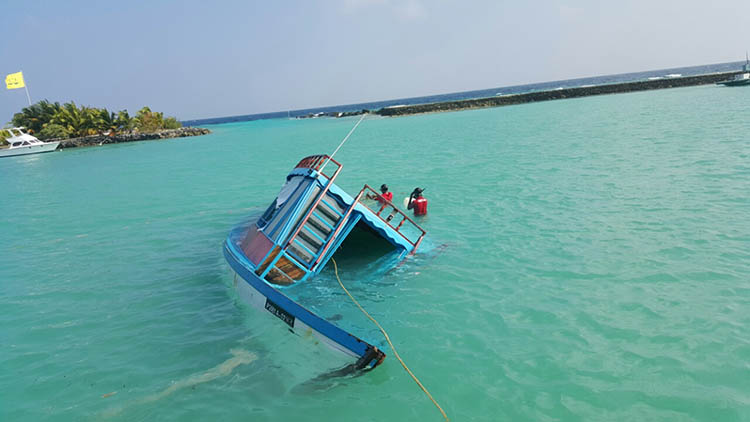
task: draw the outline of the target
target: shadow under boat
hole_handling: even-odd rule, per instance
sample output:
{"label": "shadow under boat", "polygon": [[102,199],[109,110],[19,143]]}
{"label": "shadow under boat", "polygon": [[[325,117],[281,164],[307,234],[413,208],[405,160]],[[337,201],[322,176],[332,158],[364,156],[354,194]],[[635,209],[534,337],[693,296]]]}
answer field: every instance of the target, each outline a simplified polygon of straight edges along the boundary
{"label": "shadow under boat", "polygon": [[[354,198],[334,183],[342,168],[341,164],[326,155],[314,155],[302,159],[289,173],[278,195],[261,217],[244,223],[231,231],[224,243],[223,253],[235,276],[235,286],[240,297],[255,308],[275,316],[279,325],[302,337],[313,338],[348,360],[348,364],[338,370],[322,375],[322,379],[343,376],[375,368],[384,360],[386,355],[369,341],[364,340],[334,324],[342,318],[322,318],[292,298],[288,290],[302,288],[305,281],[319,274],[334,254],[348,265],[366,265],[373,260],[395,264],[416,251],[427,232],[388,200],[368,201],[367,196],[379,197],[378,193],[366,184]],[[336,169],[332,172],[324,173],[326,167]]]}

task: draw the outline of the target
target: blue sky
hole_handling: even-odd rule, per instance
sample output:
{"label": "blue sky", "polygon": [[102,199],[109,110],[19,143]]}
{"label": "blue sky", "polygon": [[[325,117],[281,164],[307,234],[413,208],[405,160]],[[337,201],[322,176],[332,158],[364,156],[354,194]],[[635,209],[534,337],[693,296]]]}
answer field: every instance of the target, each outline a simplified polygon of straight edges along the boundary
{"label": "blue sky", "polygon": [[[4,0],[1,30],[0,74],[23,71],[33,100],[46,99],[134,112],[144,105],[181,119],[189,119],[258,113],[400,98],[572,78],[741,60],[750,45],[750,2],[746,1],[660,1],[484,1],[412,0],[238,1],[21,1]],[[0,123],[6,122],[28,102],[23,90],[3,90],[0,100]]]}

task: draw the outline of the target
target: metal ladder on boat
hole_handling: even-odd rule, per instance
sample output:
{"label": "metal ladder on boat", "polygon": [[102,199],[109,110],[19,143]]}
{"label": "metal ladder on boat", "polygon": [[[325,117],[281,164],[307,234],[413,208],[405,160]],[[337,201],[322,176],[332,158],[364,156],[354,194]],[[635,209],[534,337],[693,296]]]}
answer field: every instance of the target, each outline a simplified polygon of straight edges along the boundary
{"label": "metal ladder on boat", "polygon": [[[311,168],[327,179],[322,188],[300,222],[283,249],[293,258],[304,267],[306,271],[312,270],[320,261],[339,232],[343,227],[361,196],[357,197],[349,207],[344,208],[332,197],[328,195],[330,187],[342,169],[342,165],[326,155],[308,157],[302,160],[298,166]],[[329,176],[321,172],[327,163],[334,163],[338,168]]]}
{"label": "metal ladder on boat", "polygon": [[[362,204],[413,246],[412,253],[416,250],[426,233],[423,229],[390,202],[379,207],[377,212],[360,201],[367,191],[378,195],[369,185],[365,185],[350,205],[342,205],[334,198],[328,194],[331,185],[341,170],[342,165],[326,155],[317,155],[304,158],[295,168],[309,168],[326,178],[320,190],[291,235],[283,246],[279,245],[269,254],[262,265],[256,271],[260,277],[276,284],[291,285],[313,272],[317,264],[323,259],[339,233],[344,227],[357,204]],[[401,231],[402,226],[407,222],[414,226],[420,233],[418,239],[412,240]],[[333,163],[339,167],[330,176],[322,173],[322,169],[328,161]],[[400,215],[404,218],[395,226],[390,223],[393,215]],[[393,208],[388,218],[383,218],[383,212],[387,206]]]}
{"label": "metal ladder on boat", "polygon": [[[327,248],[327,244],[331,241],[346,220],[343,211],[335,200],[328,201],[324,199],[331,185],[340,172],[342,165],[326,155],[313,155],[302,159],[295,168],[308,168],[325,178],[322,188],[316,195],[315,199],[297,225],[297,228],[284,244],[275,247],[269,254],[262,265],[255,271],[260,277],[275,284],[290,285],[306,277]],[[337,169],[330,175],[323,173],[323,169],[328,162],[336,165]]]}
{"label": "metal ladder on boat", "polygon": [[320,200],[303,221],[298,230],[290,239],[285,248],[277,248],[270,255],[267,262],[257,271],[260,276],[270,282],[280,285],[291,285],[305,278],[321,260],[348,219],[357,202],[355,202],[345,210],[336,202],[333,206],[330,201]]}
{"label": "metal ladder on boat", "polygon": [[335,201],[327,201],[323,192],[323,196],[316,206],[312,207],[307,217],[300,226],[295,236],[291,237],[289,242],[287,248],[292,254],[309,268],[313,266],[319,259],[326,248],[325,246],[330,242],[345,221],[345,216],[348,210],[344,209]]}

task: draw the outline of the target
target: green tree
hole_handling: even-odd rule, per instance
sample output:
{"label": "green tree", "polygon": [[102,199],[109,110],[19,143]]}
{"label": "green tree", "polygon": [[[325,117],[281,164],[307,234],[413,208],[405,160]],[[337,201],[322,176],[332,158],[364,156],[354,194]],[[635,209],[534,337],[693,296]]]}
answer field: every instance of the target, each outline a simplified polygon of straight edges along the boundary
{"label": "green tree", "polygon": [[93,126],[97,128],[98,133],[108,133],[111,135],[126,131],[131,130],[133,126],[133,121],[126,110],[122,110],[116,114],[114,112],[110,112],[106,109],[93,109],[97,110],[98,116],[94,115],[91,116]]}
{"label": "green tree", "polygon": [[61,139],[70,138],[70,132],[64,127],[58,124],[51,123],[47,123],[43,129],[37,134],[38,138],[43,140],[55,138]]}
{"label": "green tree", "polygon": [[51,122],[61,126],[67,130],[71,136],[81,137],[83,136],[92,135],[106,131],[108,121],[102,117],[109,114],[108,111],[84,106],[78,107],[74,102],[70,102],[63,105],[61,109],[53,118]]}
{"label": "green tree", "polygon": [[165,119],[164,118],[163,128],[166,129],[177,129],[182,127],[182,124],[174,117],[169,117]]}
{"label": "green tree", "polygon": [[134,119],[129,116],[127,110],[123,110],[118,113],[116,119],[116,124],[120,131],[129,131],[133,129],[135,124]]}
{"label": "green tree", "polygon": [[79,129],[79,136],[95,135],[106,131],[107,122],[102,118],[103,114],[106,115],[110,114],[105,110],[107,109],[102,110],[90,107],[82,106],[81,109],[81,113],[83,117],[82,125]]}
{"label": "green tree", "polygon": [[71,136],[78,137],[104,133],[115,134],[135,129],[144,132],[151,132],[163,129],[173,129],[181,127],[180,121],[173,117],[165,118],[162,112],[154,112],[148,107],[144,107],[132,118],[126,109],[115,113],[102,108],[79,106],[72,102],[61,105],[57,102],[51,104],[47,99],[27,107],[23,108],[21,112],[15,114],[12,120],[13,125],[26,127],[30,133],[38,136],[42,139],[48,139],[52,137],[66,137]]}
{"label": "green tree", "polygon": [[50,122],[53,118],[62,108],[59,102],[51,103],[45,99],[27,107],[23,108],[21,112],[14,115],[11,123],[15,126],[19,127],[21,126],[26,128],[30,134],[34,134],[40,132],[46,123]]}
{"label": "green tree", "polygon": [[0,129],[0,145],[7,143],[6,138],[10,137],[10,132],[4,129]]}
{"label": "green tree", "polygon": [[163,128],[163,114],[159,112],[152,112],[149,107],[143,107],[136,115],[135,119],[136,123],[136,127],[139,131],[144,132],[150,132],[158,130]]}
{"label": "green tree", "polygon": [[101,109],[97,109],[98,113],[98,120],[97,129],[99,133],[106,133],[113,134],[118,132],[117,117],[114,112],[110,112],[105,108]]}
{"label": "green tree", "polygon": [[85,120],[83,113],[77,107],[74,102],[70,102],[63,105],[57,114],[55,114],[51,122],[62,127],[69,132],[71,136],[83,136]]}

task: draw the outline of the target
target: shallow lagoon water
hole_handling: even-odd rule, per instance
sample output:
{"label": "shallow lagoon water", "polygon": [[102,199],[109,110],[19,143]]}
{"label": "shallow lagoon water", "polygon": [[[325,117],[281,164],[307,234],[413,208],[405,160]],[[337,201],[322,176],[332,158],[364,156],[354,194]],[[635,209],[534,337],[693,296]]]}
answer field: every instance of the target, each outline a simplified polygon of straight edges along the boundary
{"label": "shallow lagoon water", "polygon": [[[340,263],[342,280],[389,332],[406,361],[455,421],[564,421],[597,420],[745,421],[750,417],[750,90],[706,86],[549,102],[500,108],[365,121],[336,157],[345,165],[338,183],[352,194],[364,184],[388,183],[398,200],[417,186],[426,187],[430,215],[421,221],[429,233],[422,252],[388,272],[351,257]],[[312,382],[332,355],[287,332],[280,322],[239,302],[220,245],[231,228],[269,205],[289,169],[304,155],[333,151],[356,119],[271,120],[213,126],[209,136],[73,150],[0,160],[0,247],[4,253],[0,276],[0,420],[115,420],[442,420],[390,353],[384,364],[366,376]],[[375,328],[355,314],[329,269],[310,285],[323,294],[316,309],[361,328],[360,335],[385,346]]]}

